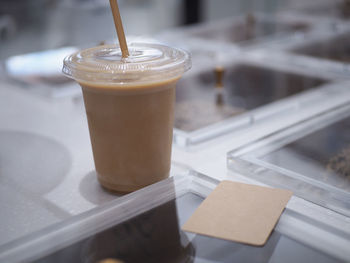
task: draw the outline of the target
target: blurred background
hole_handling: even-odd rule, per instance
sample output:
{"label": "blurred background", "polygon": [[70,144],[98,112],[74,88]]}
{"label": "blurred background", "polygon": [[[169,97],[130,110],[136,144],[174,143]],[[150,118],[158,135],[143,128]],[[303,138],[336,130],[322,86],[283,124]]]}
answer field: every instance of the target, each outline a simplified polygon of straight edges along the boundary
{"label": "blurred background", "polygon": [[[16,54],[55,48],[70,45],[86,45],[111,39],[115,36],[115,32],[108,0],[0,0],[0,60]],[[152,35],[170,28],[192,23],[214,21],[220,19],[258,11],[266,13],[273,14],[280,10],[288,10],[301,8],[307,1],[273,0],[171,0],[119,0],[122,17],[127,35]],[[316,5],[321,6],[325,1],[318,0]],[[326,1],[327,3],[336,1]]]}

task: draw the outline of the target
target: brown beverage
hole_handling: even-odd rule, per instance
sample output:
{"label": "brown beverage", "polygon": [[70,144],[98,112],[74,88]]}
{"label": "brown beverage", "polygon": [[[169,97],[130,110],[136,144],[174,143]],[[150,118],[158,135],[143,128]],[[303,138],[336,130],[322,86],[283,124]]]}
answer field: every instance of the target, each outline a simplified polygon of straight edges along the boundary
{"label": "brown beverage", "polygon": [[170,156],[172,141],[173,114],[175,91],[175,80],[162,82],[151,85],[138,86],[135,90],[123,93],[116,87],[107,88],[102,86],[93,86],[82,84],[85,105],[94,155],[94,159],[99,181],[105,187],[109,189],[128,192],[158,181],[168,177],[170,166]]}
{"label": "brown beverage", "polygon": [[71,56],[65,60],[65,66],[69,64],[79,65],[77,72],[64,72],[75,79],[82,87],[96,169],[100,184],[111,191],[128,192],[133,191],[166,178],[169,176],[171,157],[173,118],[176,82],[190,65],[188,54],[182,51],[159,45],[151,44],[141,44],[136,46],[131,45],[131,58],[127,61],[123,61],[115,57],[116,47],[106,46],[96,47]]}

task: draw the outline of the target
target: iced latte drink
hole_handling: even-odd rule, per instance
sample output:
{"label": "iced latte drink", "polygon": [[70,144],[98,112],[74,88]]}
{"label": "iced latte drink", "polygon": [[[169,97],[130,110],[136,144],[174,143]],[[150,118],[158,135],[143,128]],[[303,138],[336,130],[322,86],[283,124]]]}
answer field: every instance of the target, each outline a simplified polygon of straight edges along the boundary
{"label": "iced latte drink", "polygon": [[129,47],[130,57],[123,59],[118,46],[110,45],[91,48],[73,54],[65,59],[63,72],[77,81],[82,88],[95,164],[99,182],[107,189],[120,192],[130,192],[161,180],[167,178],[170,170],[175,90],[176,82],[190,67],[190,59],[188,54],[184,51],[157,44],[131,44]]}

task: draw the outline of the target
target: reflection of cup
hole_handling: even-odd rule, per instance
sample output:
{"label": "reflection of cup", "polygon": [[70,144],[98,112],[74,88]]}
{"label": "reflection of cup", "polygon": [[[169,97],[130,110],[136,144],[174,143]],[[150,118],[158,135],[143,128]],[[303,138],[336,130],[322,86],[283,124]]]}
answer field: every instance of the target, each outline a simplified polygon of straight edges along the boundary
{"label": "reflection of cup", "polygon": [[169,263],[188,263],[193,262],[192,258],[194,257],[195,252],[192,245],[185,234],[179,229],[177,211],[176,200],[172,200],[163,204],[130,219],[109,229],[103,231],[91,237],[82,243],[81,252],[81,258],[83,263],[94,263],[106,258],[114,258],[123,262],[146,263],[166,262]]}
{"label": "reflection of cup", "polygon": [[127,192],[132,191],[166,178],[169,174],[172,139],[173,113],[176,82],[190,66],[189,55],[185,52],[165,46],[156,44],[131,44],[129,47],[130,57],[122,60],[120,49],[111,45],[95,47],[78,52],[66,58],[64,62],[63,72],[77,81],[82,87],[96,169],[100,183],[106,188],[115,191]]}

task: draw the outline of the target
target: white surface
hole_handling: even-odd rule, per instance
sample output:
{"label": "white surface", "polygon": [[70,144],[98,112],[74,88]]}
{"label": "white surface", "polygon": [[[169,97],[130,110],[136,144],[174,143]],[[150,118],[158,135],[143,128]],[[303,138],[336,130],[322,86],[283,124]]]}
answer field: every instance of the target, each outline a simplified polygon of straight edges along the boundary
{"label": "white surface", "polygon": [[[2,84],[0,88],[0,102],[1,108],[0,115],[1,131],[17,131],[54,142],[62,148],[69,152],[69,161],[64,164],[70,166],[65,168],[66,173],[56,175],[58,183],[47,191],[35,192],[28,192],[31,188],[23,181],[30,180],[30,176],[24,177],[24,180],[12,180],[16,191],[5,193],[12,196],[16,207],[13,211],[4,203],[2,212],[7,211],[9,216],[6,220],[13,225],[1,224],[2,230],[1,240],[3,243],[30,232],[41,228],[52,223],[83,212],[117,197],[106,192],[99,186],[94,171],[94,167],[85,113],[81,96],[56,99],[50,99],[33,94],[26,90],[10,84]],[[230,178],[236,180],[242,180],[240,176],[227,171],[226,164],[226,153],[256,139],[295,122],[302,117],[302,113],[282,119],[278,117],[272,119],[267,123],[259,123],[243,132],[228,134],[188,150],[174,146],[172,160],[179,163],[187,164],[197,171],[218,179]],[[337,225],[341,228],[350,229],[349,219],[315,206],[326,223],[335,220]],[[24,211],[20,200],[24,200],[25,205],[35,202],[32,208],[38,210],[38,217],[25,217],[29,212]],[[296,198],[295,209],[300,210],[311,216],[308,202]],[[39,176],[51,176],[47,174],[35,174],[35,169],[31,175],[39,177],[39,182],[43,188],[51,180],[45,181]],[[33,158],[42,158],[41,162],[45,165],[45,156],[37,155],[35,147],[33,151]],[[8,182],[3,183],[6,178],[3,174],[0,178],[3,187],[8,186]],[[22,218],[31,219],[19,226],[17,222]],[[26,176],[23,171],[17,176]],[[26,197],[29,193],[34,199]],[[317,112],[317,106],[312,109]],[[31,222],[29,229],[27,222]],[[51,168],[57,170],[57,166]]]}
{"label": "white surface", "polygon": [[[13,142],[23,146],[22,154],[17,155],[20,161],[17,166],[10,162],[3,163],[0,167],[1,200],[9,199],[9,202],[1,202],[0,246],[51,224],[81,213],[118,197],[104,191],[99,185],[96,178],[83,102],[80,92],[73,96],[58,98],[47,97],[34,93],[29,89],[13,84],[3,82],[0,86],[0,140],[9,134],[17,134]],[[319,104],[291,114],[286,117],[275,116],[264,122],[258,122],[253,126],[243,131],[230,133],[188,149],[173,146],[172,162],[185,164],[197,171],[220,180],[228,178],[234,180],[252,183],[257,183],[227,170],[226,165],[226,153],[273,132],[279,130],[320,111],[325,105]],[[350,219],[298,198],[294,197],[288,205],[290,209],[319,220],[323,224],[335,226],[341,231],[350,231]],[[52,152],[68,152],[60,163],[53,162]],[[331,100],[326,103],[337,103],[348,98],[340,96],[339,100]],[[6,167],[15,167],[13,175],[9,176]],[[32,163],[36,164],[35,169],[28,169],[23,165]],[[32,155],[25,154],[25,145],[32,145],[29,151]],[[12,145],[11,141],[7,141],[6,146]],[[28,144],[21,143],[28,139]],[[345,248],[339,247],[339,251]]]}
{"label": "white surface", "polygon": [[[30,89],[21,88],[16,85],[3,82],[0,86],[0,201],[0,215],[1,219],[0,228],[0,246],[57,222],[79,214],[119,197],[102,189],[97,180],[95,173],[89,134],[83,101],[81,94],[62,98],[52,98],[33,93]],[[172,175],[182,171],[182,166],[174,163],[172,169]],[[66,157],[57,163],[54,161],[62,155]],[[5,149],[12,152],[4,152]]]}

